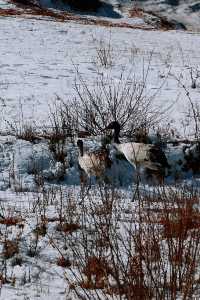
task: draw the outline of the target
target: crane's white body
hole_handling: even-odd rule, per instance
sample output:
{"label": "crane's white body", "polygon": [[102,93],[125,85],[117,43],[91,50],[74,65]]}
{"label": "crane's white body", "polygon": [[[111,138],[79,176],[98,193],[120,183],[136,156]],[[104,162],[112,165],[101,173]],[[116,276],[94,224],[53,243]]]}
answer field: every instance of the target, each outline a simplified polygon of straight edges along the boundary
{"label": "crane's white body", "polygon": [[142,166],[154,170],[158,170],[160,165],[159,163],[154,162],[150,161],[150,150],[152,149],[153,145],[149,144],[138,143],[130,142],[131,143],[126,143],[118,144],[116,143],[114,144],[118,151],[119,151],[124,154],[124,155],[129,162],[136,168],[138,168]]}
{"label": "crane's white body", "polygon": [[79,153],[78,160],[80,168],[86,173],[89,178],[91,176],[100,177],[105,174],[106,169],[111,166],[111,163],[107,149],[103,148],[96,150],[89,152],[91,151],[84,151],[83,142],[80,140],[78,141],[79,145]]}
{"label": "crane's white body", "polygon": [[85,172],[88,176],[100,176],[105,171],[106,165],[105,158],[102,153],[98,152],[93,152],[95,153],[86,153],[82,156],[79,157],[78,160],[80,166]]}

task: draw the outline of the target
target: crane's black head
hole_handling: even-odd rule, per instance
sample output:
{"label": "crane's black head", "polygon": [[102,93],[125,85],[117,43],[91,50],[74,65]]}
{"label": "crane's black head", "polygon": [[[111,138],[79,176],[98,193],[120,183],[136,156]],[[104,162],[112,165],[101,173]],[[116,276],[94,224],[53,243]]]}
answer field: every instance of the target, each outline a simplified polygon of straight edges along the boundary
{"label": "crane's black head", "polygon": [[77,145],[81,154],[82,157],[83,155],[83,141],[80,139],[77,140]]}
{"label": "crane's black head", "polygon": [[118,121],[114,121],[110,123],[106,128],[107,129],[114,129],[114,141],[115,143],[119,143],[119,135],[121,127]]}
{"label": "crane's black head", "polygon": [[114,121],[110,123],[106,128],[107,129],[113,129],[119,131],[120,131],[121,127],[118,121]]}

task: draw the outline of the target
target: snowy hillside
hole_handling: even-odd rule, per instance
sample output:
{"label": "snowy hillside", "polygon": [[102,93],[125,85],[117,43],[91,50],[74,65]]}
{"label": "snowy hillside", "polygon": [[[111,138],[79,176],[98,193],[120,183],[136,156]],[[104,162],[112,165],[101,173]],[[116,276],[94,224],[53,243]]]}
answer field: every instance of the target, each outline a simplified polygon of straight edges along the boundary
{"label": "snowy hillside", "polygon": [[165,16],[171,20],[175,20],[185,25],[187,29],[195,30],[199,31],[200,29],[200,5],[199,1],[193,0],[148,0],[126,1],[122,1],[118,0],[119,4],[120,2],[123,8],[124,6],[124,10],[128,10],[126,9],[133,5],[143,8],[146,11],[151,11],[156,12],[163,16]]}
{"label": "snowy hillside", "polygon": [[[0,18],[0,33],[1,39],[0,50],[2,54],[1,59],[1,71],[0,75],[1,85],[1,127],[5,129],[8,121],[20,121],[22,109],[24,121],[28,120],[33,122],[37,119],[37,126],[41,126],[48,121],[49,105],[53,104],[58,95],[65,102],[77,96],[74,90],[74,84],[77,68],[89,85],[92,85],[100,73],[117,80],[125,66],[127,72],[132,71],[139,79],[142,74],[143,60],[146,68],[152,50],[153,55],[149,72],[146,89],[146,93],[154,93],[157,89],[159,93],[155,100],[157,105],[164,107],[174,104],[169,113],[168,121],[179,123],[179,130],[183,113],[187,110],[188,100],[182,87],[174,80],[173,76],[182,77],[182,81],[190,91],[194,100],[198,99],[198,89],[191,89],[190,68],[198,69],[199,63],[199,50],[200,38],[198,34],[172,31],[166,32],[134,30],[130,29],[97,27],[88,25],[83,26],[75,23],[65,23],[30,20],[19,18]],[[99,45],[102,40],[107,46],[110,41],[112,45],[111,53],[113,64],[112,68],[106,69],[96,66],[95,62]],[[164,85],[160,91],[159,89],[162,84]]]}

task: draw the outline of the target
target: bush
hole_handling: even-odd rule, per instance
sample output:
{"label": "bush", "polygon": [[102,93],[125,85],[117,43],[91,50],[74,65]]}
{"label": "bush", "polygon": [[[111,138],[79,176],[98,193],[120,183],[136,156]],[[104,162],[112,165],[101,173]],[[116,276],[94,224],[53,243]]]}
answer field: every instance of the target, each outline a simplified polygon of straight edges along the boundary
{"label": "bush", "polygon": [[[80,221],[84,225],[79,232],[79,236],[67,235],[67,244],[72,252],[76,273],[74,268],[69,269],[69,275],[65,277],[69,285],[70,293],[73,299],[102,300],[106,299],[146,300],[157,299],[161,300],[172,299],[192,299],[199,296],[199,273],[198,269],[200,254],[200,212],[195,208],[199,201],[199,194],[195,187],[179,187],[175,189],[161,187],[150,192],[138,190],[134,197],[135,204],[131,210],[124,209],[124,203],[127,196],[112,188],[100,186],[99,189],[87,191],[87,201],[83,200],[81,208]],[[98,202],[94,196],[99,195]]]}
{"label": "bush", "polygon": [[97,135],[101,134],[111,121],[118,121],[121,125],[123,137],[124,136],[132,137],[135,133],[136,129],[141,128],[147,131],[151,127],[156,125],[160,119],[163,112],[153,107],[154,97],[145,97],[148,71],[147,69],[144,81],[138,81],[131,75],[121,74],[119,80],[115,81],[107,76],[99,75],[95,80],[91,88],[84,80],[78,72],[77,75],[78,80],[75,84],[75,89],[78,96],[76,100],[76,112],[80,128],[88,132],[92,135]]}

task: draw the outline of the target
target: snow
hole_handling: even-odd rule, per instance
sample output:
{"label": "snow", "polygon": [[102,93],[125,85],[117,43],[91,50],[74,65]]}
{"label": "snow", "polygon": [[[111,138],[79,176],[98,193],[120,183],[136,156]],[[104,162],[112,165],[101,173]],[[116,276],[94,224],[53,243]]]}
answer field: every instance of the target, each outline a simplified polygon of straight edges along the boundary
{"label": "snow", "polygon": [[[166,32],[133,30],[129,29],[97,27],[89,25],[80,25],[68,22],[64,23],[51,22],[19,18],[15,19],[2,17],[0,21],[0,49],[1,57],[0,61],[1,117],[1,128],[5,130],[8,122],[33,122],[37,120],[37,126],[47,125],[49,117],[49,106],[59,102],[57,95],[66,102],[78,96],[74,90],[74,81],[77,76],[76,67],[88,85],[92,85],[101,72],[117,81],[125,65],[126,70],[141,78],[144,60],[146,68],[151,51],[154,51],[147,81],[146,92],[151,95],[157,92],[157,103],[163,108],[174,103],[168,115],[168,121],[179,123],[180,128],[180,119],[183,119],[183,113],[187,110],[188,100],[182,88],[170,74],[175,74],[179,79],[181,75],[183,82],[189,90],[194,101],[198,98],[198,89],[191,90],[189,67],[198,67],[199,61],[198,45],[200,44],[200,35],[191,33],[171,31]],[[96,58],[96,50],[101,40],[105,41],[105,46],[111,38],[114,67],[110,69],[97,68],[94,62]],[[170,70],[168,77],[164,78]],[[164,81],[164,86],[159,90]]]}
{"label": "snow", "polygon": [[[187,29],[194,31],[199,31],[200,27],[199,19],[200,15],[200,11],[198,7],[199,2],[195,0],[183,0],[179,1],[157,0],[148,0],[146,1],[137,1],[136,3],[136,7],[138,7],[142,8],[146,11],[152,11],[166,17],[170,20],[175,20],[185,25]],[[193,6],[194,8],[197,3],[197,8],[195,12],[192,8]],[[129,0],[128,3],[125,7],[129,7],[131,5]],[[170,5],[170,2],[173,3],[177,2],[177,5]]]}
{"label": "snow", "polygon": [[[0,138],[0,203],[3,212],[27,217],[19,248],[26,263],[12,267],[10,260],[8,264],[9,276],[17,277],[14,285],[8,284],[2,285],[0,299],[20,299],[65,300],[68,288],[64,275],[67,270],[57,266],[56,262],[61,253],[49,243],[52,235],[56,242],[63,242],[62,237],[55,229],[57,223],[49,222],[47,230],[49,234],[39,239],[39,253],[37,257],[30,257],[27,252],[31,243],[35,238],[33,231],[37,225],[39,217],[44,213],[48,217],[58,217],[60,208],[59,203],[61,195],[47,193],[53,189],[61,189],[69,200],[71,194],[80,212],[81,208],[81,199],[80,174],[77,161],[77,146],[66,142],[65,147],[66,159],[69,164],[62,180],[58,180],[63,171],[61,163],[57,161],[50,150],[47,140],[43,139],[37,143],[33,143],[16,138],[11,134],[13,126],[17,128],[24,124],[32,124],[39,130],[45,126],[51,126],[49,115],[51,110],[65,102],[73,101],[77,94],[74,88],[78,70],[88,87],[94,87],[96,80],[102,76],[119,83],[122,72],[130,74],[142,82],[143,72],[147,67],[151,56],[149,72],[144,93],[149,96],[155,96],[154,105],[162,111],[167,109],[166,114],[159,125],[164,127],[169,124],[180,137],[190,137],[194,135],[192,126],[187,125],[185,114],[188,109],[188,98],[184,90],[175,77],[179,78],[186,87],[194,102],[199,100],[200,84],[197,79],[197,89],[191,88],[190,68],[198,69],[200,62],[199,48],[200,44],[200,34],[191,32],[173,31],[135,30],[128,28],[113,28],[79,24],[74,22],[58,22],[50,20],[21,17],[0,17],[0,129],[2,134]],[[134,172],[133,167],[110,146],[110,154],[113,164],[108,173],[124,198],[120,206],[129,211],[133,210],[137,204],[131,203]],[[184,161],[183,149],[186,145],[182,144],[178,146],[169,146],[164,150],[172,168],[168,184],[174,184],[174,174],[181,171],[182,165],[176,163],[180,160]],[[111,45],[112,66],[106,68],[100,65],[97,59],[97,49],[102,41],[106,46]],[[16,238],[20,233],[20,227],[8,230],[5,225],[1,224],[1,232],[7,233],[10,239]],[[137,25],[145,25],[141,18],[131,19],[124,18],[111,20],[115,23],[124,22]],[[99,138],[84,140],[88,150],[97,149],[100,145]],[[39,192],[35,180],[35,166],[46,182]],[[99,193],[93,185],[91,193],[86,202],[90,204],[90,197],[99,203]],[[181,179],[191,179],[192,175],[188,170]],[[62,243],[62,251],[67,257],[69,253]],[[145,185],[141,189],[152,191],[153,187]],[[128,217],[121,215],[121,219],[127,221]],[[1,1],[0,6],[5,6],[7,2]],[[31,282],[29,282],[29,273],[31,273]],[[76,214],[74,218],[80,217]],[[65,207],[67,212],[67,203]]]}

